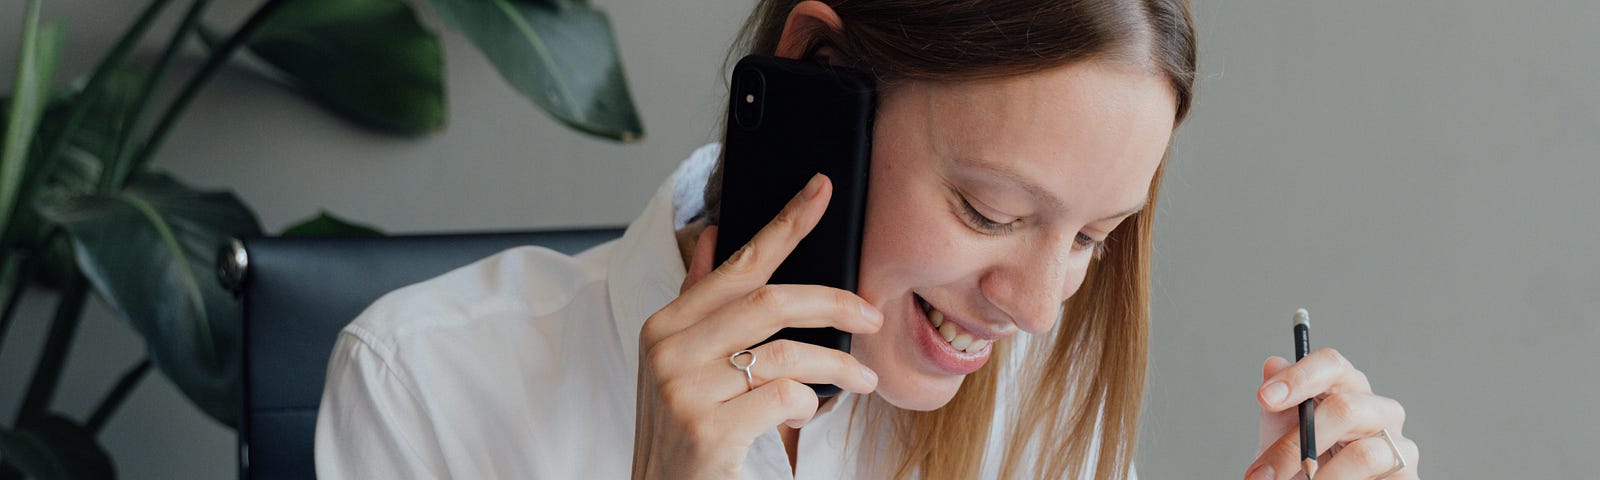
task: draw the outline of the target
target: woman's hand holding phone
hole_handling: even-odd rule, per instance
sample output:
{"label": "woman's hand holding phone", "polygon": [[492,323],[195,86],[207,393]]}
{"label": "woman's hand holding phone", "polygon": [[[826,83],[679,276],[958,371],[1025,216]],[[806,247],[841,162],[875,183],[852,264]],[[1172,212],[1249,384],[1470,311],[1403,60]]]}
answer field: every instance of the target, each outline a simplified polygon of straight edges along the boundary
{"label": "woman's hand holding phone", "polygon": [[882,326],[882,313],[850,291],[814,285],[767,285],[770,275],[819,221],[831,197],[832,185],[826,176],[818,174],[748,243],[717,268],[711,269],[716,227],[709,227],[700,235],[679,297],[651,316],[641,328],[633,478],[738,478],[749,447],[756,437],[782,423],[797,428],[808,422],[819,406],[817,394],[805,383],[832,384],[856,393],[870,393],[877,386],[877,375],[846,352],[789,340],[777,340],[751,349],[754,356],[749,379],[730,362],[730,355],[765,340],[780,329],[830,327],[852,333],[873,333]]}

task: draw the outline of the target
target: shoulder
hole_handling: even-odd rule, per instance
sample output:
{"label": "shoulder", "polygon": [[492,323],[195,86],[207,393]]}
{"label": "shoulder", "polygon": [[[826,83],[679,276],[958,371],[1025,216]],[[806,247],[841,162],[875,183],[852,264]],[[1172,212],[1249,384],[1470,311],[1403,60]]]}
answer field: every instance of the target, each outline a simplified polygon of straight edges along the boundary
{"label": "shoulder", "polygon": [[396,290],[375,301],[343,330],[340,337],[353,337],[389,362],[391,353],[405,345],[419,343],[444,346],[455,341],[492,341],[513,330],[541,330],[543,325],[562,322],[565,316],[560,313],[579,302],[585,291],[603,290],[605,257],[610,247],[608,243],[574,258],[542,247],[526,246],[507,250],[431,279]]}
{"label": "shoulder", "polygon": [[[618,349],[584,344],[614,338],[604,270],[610,244],[572,258],[540,247],[517,247],[382,297],[342,331],[332,353],[318,420],[318,469],[324,472],[353,471],[352,478],[368,478],[372,472],[402,472],[385,478],[440,476],[460,478],[570,478],[575,464],[553,458],[584,458],[579,442],[565,442],[561,439],[592,438],[615,444],[624,434],[580,426],[564,418],[580,406],[560,404],[563,390],[542,386],[574,384],[564,377],[574,372],[596,379],[625,378],[582,370],[620,363]],[[618,386],[597,380],[581,396],[596,405]],[[595,412],[618,417],[624,408],[620,405]]]}

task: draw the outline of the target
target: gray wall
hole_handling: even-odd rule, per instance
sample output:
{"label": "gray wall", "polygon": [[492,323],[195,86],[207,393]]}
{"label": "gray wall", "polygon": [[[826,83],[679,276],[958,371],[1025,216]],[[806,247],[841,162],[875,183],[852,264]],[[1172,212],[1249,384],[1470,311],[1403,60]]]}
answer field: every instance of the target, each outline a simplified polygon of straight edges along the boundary
{"label": "gray wall", "polygon": [[[1600,445],[1600,387],[1588,372],[1600,358],[1586,347],[1600,341],[1600,326],[1588,319],[1600,281],[1599,225],[1594,219],[1600,203],[1600,76],[1587,32],[1600,7],[1589,1],[1356,2],[1200,2],[1194,6],[1203,44],[1198,107],[1178,138],[1158,221],[1150,394],[1138,461],[1145,478],[1228,478],[1241,476],[1253,453],[1259,362],[1268,354],[1289,355],[1288,313],[1307,306],[1316,321],[1315,344],[1337,347],[1367,372],[1376,388],[1408,406],[1408,434],[1422,444],[1429,478],[1569,478],[1582,476],[1580,450]],[[708,0],[662,2],[595,0],[610,12],[649,137],[639,144],[617,145],[591,140],[560,128],[504,85],[483,59],[456,35],[445,35],[451,120],[445,132],[422,139],[394,139],[351,127],[249,71],[228,71],[203,94],[156,162],[192,183],[238,190],[274,231],[321,208],[399,232],[625,223],[681,157],[709,138],[720,107],[718,66],[745,8]],[[232,474],[232,433],[194,411],[167,381],[155,377],[140,387],[103,435],[125,478],[217,478]],[[83,415],[125,365],[139,358],[142,343],[98,305],[84,322],[57,405],[70,414]],[[140,2],[52,1],[45,15],[68,24],[62,79],[85,72]],[[14,412],[44,331],[49,298],[28,301],[0,356],[0,418]],[[13,76],[19,8],[0,10],[0,79]],[[254,2],[224,1],[211,16],[217,24],[238,20]]]}
{"label": "gray wall", "polygon": [[1595,2],[1357,1],[1333,2],[1201,2],[1196,8],[1203,48],[1199,104],[1179,138],[1158,221],[1149,409],[1142,434],[1141,469],[1153,478],[1239,478],[1253,448],[1254,393],[1265,354],[1292,355],[1289,314],[1302,305],[1312,311],[1315,344],[1336,347],[1367,372],[1376,390],[1401,401],[1408,409],[1407,435],[1419,439],[1430,479],[1591,478],[1592,448],[1600,444],[1600,385],[1592,371],[1600,362],[1592,346],[1600,337],[1600,325],[1592,317],[1600,282],[1600,137],[1600,69],[1596,67],[1592,23],[1600,14]]}

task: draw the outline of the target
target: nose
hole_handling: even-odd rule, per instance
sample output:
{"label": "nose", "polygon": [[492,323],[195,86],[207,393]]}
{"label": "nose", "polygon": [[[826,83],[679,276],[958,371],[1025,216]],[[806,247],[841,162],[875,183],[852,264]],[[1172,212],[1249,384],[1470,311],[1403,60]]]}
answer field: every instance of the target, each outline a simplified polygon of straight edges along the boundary
{"label": "nose", "polygon": [[991,266],[979,280],[979,288],[990,303],[1005,313],[1021,330],[1034,334],[1049,330],[1058,319],[1063,303],[1081,286],[1088,264],[1089,255],[1073,255],[1074,234],[1054,233],[1033,236],[1019,241],[1019,245],[995,257]]}

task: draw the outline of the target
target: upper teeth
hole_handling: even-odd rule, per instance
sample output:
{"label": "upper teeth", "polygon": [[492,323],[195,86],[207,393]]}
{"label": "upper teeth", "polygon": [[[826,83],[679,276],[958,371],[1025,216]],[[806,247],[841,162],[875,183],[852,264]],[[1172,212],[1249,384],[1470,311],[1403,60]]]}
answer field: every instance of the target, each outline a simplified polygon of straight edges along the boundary
{"label": "upper teeth", "polygon": [[928,317],[933,325],[939,331],[940,335],[956,349],[971,353],[977,353],[989,343],[987,339],[976,339],[954,322],[946,322],[943,313],[930,307],[928,309]]}

